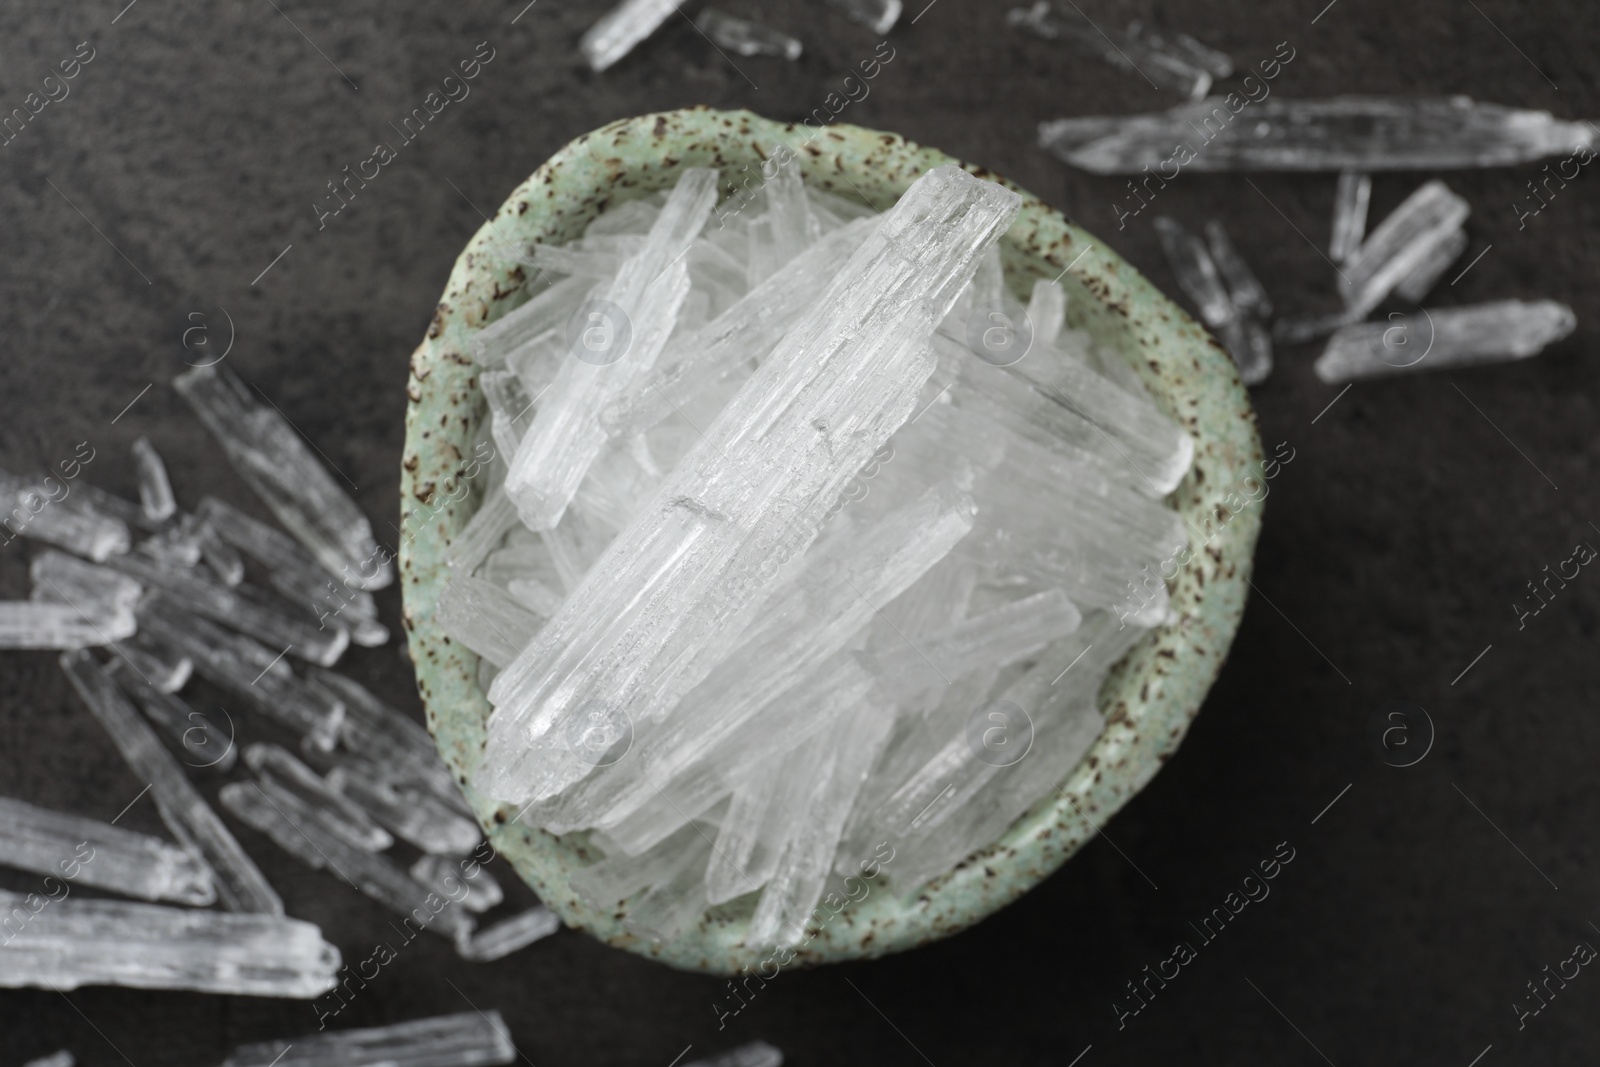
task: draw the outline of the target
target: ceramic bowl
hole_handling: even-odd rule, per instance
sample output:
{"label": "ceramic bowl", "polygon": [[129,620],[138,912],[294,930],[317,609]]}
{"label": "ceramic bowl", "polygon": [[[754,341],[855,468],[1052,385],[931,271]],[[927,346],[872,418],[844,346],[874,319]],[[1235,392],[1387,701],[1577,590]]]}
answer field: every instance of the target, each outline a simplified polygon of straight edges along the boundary
{"label": "ceramic bowl", "polygon": [[1157,404],[1195,439],[1194,467],[1169,499],[1191,527],[1192,559],[1168,583],[1177,621],[1148,635],[1112,672],[1100,694],[1106,729],[1077,766],[1062,766],[1059,792],[1044,798],[992,845],[910,896],[880,876],[863,899],[827,919],[785,964],[802,965],[879,956],[947,936],[985,918],[1051,874],[1147,783],[1178,745],[1224,660],[1241,615],[1262,511],[1239,488],[1260,476],[1261,448],[1249,400],[1229,357],[1199,326],[1117,255],[1048,205],[997,175],[889,133],[845,125],[816,128],[771,122],[753,114],[696,108],[620,120],[572,141],[519,186],[459,255],[424,339],[411,358],[401,490],[402,514],[411,513],[400,549],[405,627],[430,730],[495,848],[566,923],[607,943],[685,969],[723,975],[770,965],[771,951],[741,944],[755,895],[722,905],[672,940],[658,944],[628,932],[628,904],[600,912],[570,890],[570,876],[599,857],[583,833],[556,837],[514,821],[515,814],[466,786],[484,743],[489,706],[477,682],[478,657],[440,631],[432,616],[446,578],[445,551],[476,508],[483,479],[462,474],[486,408],[467,348],[473,333],[525,301],[524,270],[498,252],[508,241],[565,243],[605,208],[670,186],[685,167],[720,167],[725,193],[759,175],[760,162],[780,143],[797,152],[807,184],[884,209],[930,167],[953,162],[1021,193],[1024,205],[1001,245],[1011,291],[1025,295],[1035,278],[1060,277],[1068,292],[1068,321],[1131,362]]}

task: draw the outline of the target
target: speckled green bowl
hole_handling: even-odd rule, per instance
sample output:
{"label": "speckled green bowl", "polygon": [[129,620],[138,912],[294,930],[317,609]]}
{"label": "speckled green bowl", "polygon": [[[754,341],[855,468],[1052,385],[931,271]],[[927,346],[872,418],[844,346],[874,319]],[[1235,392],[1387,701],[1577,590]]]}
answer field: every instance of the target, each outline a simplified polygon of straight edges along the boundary
{"label": "speckled green bowl", "polygon": [[[402,514],[413,513],[400,549],[405,624],[429,727],[495,847],[565,922],[610,944],[689,970],[729,974],[767,960],[769,951],[741,945],[754,895],[716,909],[674,940],[655,944],[626,931],[627,904],[600,913],[570,891],[569,877],[598,856],[580,833],[559,838],[511,821],[514,813],[464,786],[484,744],[488,704],[476,681],[479,658],[447,637],[433,622],[434,604],[446,578],[445,549],[476,508],[480,487],[460,475],[486,408],[467,346],[472,333],[525,301],[522,269],[493,251],[501,240],[566,243],[606,207],[670,186],[685,166],[721,167],[726,194],[781,142],[798,152],[807,184],[885,208],[928,168],[957,160],[894,135],[842,124],[818,129],[774,123],[749,113],[693,109],[621,120],[573,141],[519,186],[458,257],[425,338],[411,358],[401,490]],[[1170,498],[1196,532],[1193,560],[1168,584],[1179,621],[1147,637],[1113,672],[1100,696],[1108,726],[1080,764],[1061,768],[1064,789],[1037,804],[996,843],[907,899],[888,881],[826,923],[794,956],[799,965],[868,957],[908,949],[967,927],[1009,903],[1054,871],[1150,779],[1179,743],[1221,666],[1241,617],[1261,507],[1240,503],[1239,486],[1260,472],[1261,450],[1252,409],[1230,358],[1203,330],[1124,261],[1043,202],[1019,189],[1022,212],[1002,242],[1008,284],[1022,294],[1036,277],[1061,277],[1069,296],[1069,322],[1128,358],[1160,406],[1194,437],[1193,469]],[[979,176],[1017,187],[980,167],[960,164]]]}

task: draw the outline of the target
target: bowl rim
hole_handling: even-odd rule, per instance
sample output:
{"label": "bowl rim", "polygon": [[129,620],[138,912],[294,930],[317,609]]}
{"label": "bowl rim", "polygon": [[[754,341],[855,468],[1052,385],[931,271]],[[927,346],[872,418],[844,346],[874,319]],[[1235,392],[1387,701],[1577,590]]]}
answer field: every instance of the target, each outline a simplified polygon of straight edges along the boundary
{"label": "bowl rim", "polygon": [[[1144,786],[1177,747],[1226,657],[1243,609],[1266,488],[1258,500],[1239,491],[1265,470],[1253,409],[1230,356],[1201,327],[1109,248],[1035,196],[1000,175],[890,133],[841,124],[819,127],[773,122],[749,112],[698,107],[621,119],[571,141],[519,185],[458,256],[424,338],[410,359],[401,479],[400,565],[404,623],[429,730],[493,847],[563,920],[606,943],[693,972],[773,976],[784,967],[881,956],[955,933],[1011,902],[1053,872]],[[525,300],[523,267],[498,252],[508,242],[565,242],[605,207],[664,188],[685,166],[718,166],[727,194],[739,175],[759,166],[780,143],[797,153],[807,183],[858,200],[893,199],[931,166],[950,163],[1020,193],[1023,208],[1002,241],[1007,275],[1069,278],[1087,293],[1091,312],[1122,327],[1130,360],[1153,398],[1195,441],[1194,465],[1168,499],[1190,527],[1192,555],[1167,583],[1176,620],[1144,637],[1113,671],[1099,694],[1106,725],[1087,755],[995,842],[909,895],[874,872],[861,879],[861,899],[825,898],[801,947],[782,951],[740,945],[753,896],[713,909],[672,940],[651,942],[625,927],[627,903],[601,912],[572,892],[569,876],[601,854],[579,833],[559,838],[516,821],[514,810],[476,794],[468,776],[482,748],[488,705],[477,684],[478,657],[439,631],[431,616],[446,575],[445,548],[474,512],[484,466],[472,448],[485,405],[467,345],[472,334]]]}

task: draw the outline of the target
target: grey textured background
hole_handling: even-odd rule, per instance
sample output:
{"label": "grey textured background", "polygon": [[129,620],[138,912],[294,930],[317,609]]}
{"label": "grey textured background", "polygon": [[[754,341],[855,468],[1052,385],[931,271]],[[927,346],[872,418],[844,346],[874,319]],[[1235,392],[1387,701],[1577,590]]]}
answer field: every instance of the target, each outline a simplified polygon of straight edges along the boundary
{"label": "grey textured background", "polygon": [[[1600,580],[1587,572],[1520,633],[1509,601],[1596,529],[1596,198],[1587,171],[1519,232],[1513,206],[1537,166],[1444,176],[1474,205],[1469,254],[1494,246],[1438,304],[1514,296],[1563,299],[1578,311],[1578,333],[1532,363],[1358,385],[1341,398],[1310,374],[1311,349],[1286,351],[1256,400],[1267,447],[1286,441],[1296,457],[1273,484],[1251,602],[1230,661],[1181,751],[1144,794],[1050,882],[978,928],[907,956],[782,976],[721,1033],[715,1023],[719,981],[676,973],[566,932],[495,964],[467,965],[437,938],[415,942],[337,1020],[363,1026],[474,1006],[504,1012],[526,1063],[662,1066],[761,1036],[808,1064],[1059,1064],[1167,1064],[1471,1063],[1592,1064],[1600,1053],[1599,977],[1584,973],[1520,1032],[1510,1003],[1582,939],[1600,943],[1595,643]],[[171,389],[190,312],[202,312],[219,342],[232,316],[234,369],[259,385],[348,478],[380,533],[394,520],[406,365],[458,250],[510,189],[564,142],[616,117],[703,102],[794,120],[818,105],[878,39],[813,0],[721,0],[804,38],[802,61],[725,60],[680,18],[603,77],[581,67],[574,44],[603,3],[526,0],[313,4],[301,0],[77,0],[0,8],[0,107],[11,109],[83,40],[97,51],[70,89],[1,152],[0,466],[25,472],[54,464],[85,440],[97,451],[86,476],[108,490],[131,492],[130,440],[146,433],[168,459],[182,504],[209,492],[255,507]],[[1591,5],[1341,0],[1316,19],[1324,1],[1163,4],[1082,0],[1083,13],[1106,26],[1141,17],[1201,36],[1247,66],[1288,40],[1298,53],[1274,85],[1277,94],[1464,93],[1577,118],[1600,115],[1593,61],[1600,10]],[[897,56],[841,119],[903,133],[1004,173],[1063,209],[1169,288],[1147,211],[1119,233],[1110,207],[1122,183],[1069,171],[1034,147],[1035,122],[1065,114],[1148,110],[1176,102],[1136,77],[1004,28],[1005,3],[941,0],[889,36]],[[0,1062],[11,1064],[66,1046],[85,1064],[216,1064],[235,1043],[314,1030],[306,1003],[99,989],[0,992]],[[0,673],[0,793],[109,819],[141,788],[65,687],[50,654],[5,653]],[[1223,217],[1285,311],[1332,308],[1326,241],[1333,177],[1182,175],[1154,206],[1189,224]],[[1110,1001],[1285,839],[1297,858],[1151,1005],[1119,1032]],[[311,203],[484,40],[496,53],[474,85],[319,233]],[[387,916],[332,878],[297,867],[256,834],[239,832],[288,902],[357,961],[388,933]],[[1438,729],[1428,758],[1404,771],[1380,764],[1364,737],[1373,707],[1396,696],[1420,702]],[[352,652],[345,669],[415,712],[412,681],[393,647]],[[0,596],[26,595],[26,546],[0,549]],[[1373,212],[1393,208],[1425,175],[1378,177]],[[147,798],[123,822],[160,832]],[[398,594],[379,595],[386,622],[398,628]]]}

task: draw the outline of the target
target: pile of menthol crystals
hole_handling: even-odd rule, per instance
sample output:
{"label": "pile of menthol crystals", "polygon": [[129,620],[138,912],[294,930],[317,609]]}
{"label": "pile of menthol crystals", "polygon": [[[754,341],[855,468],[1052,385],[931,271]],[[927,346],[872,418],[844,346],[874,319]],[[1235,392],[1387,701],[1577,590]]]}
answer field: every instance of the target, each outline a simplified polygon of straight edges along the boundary
{"label": "pile of menthol crystals", "polygon": [[1017,194],[948,165],[927,172],[884,214],[804,186],[794,157],[777,154],[754,198],[718,204],[718,173],[689,168],[669,191],[615,206],[567,246],[515,250],[535,277],[532,298],[474,338],[496,457],[480,509],[450,547],[451,576],[436,609],[441,628],[484,658],[480,677],[493,708],[475,787],[553,834],[588,831],[605,858],[576,875],[574,888],[598,907],[628,900],[628,923],[650,938],[672,938],[711,907],[748,897],[748,945],[797,942],[829,879],[893,848],[885,878],[907,894],[991,841],[1065,777],[1102,730],[1096,696],[1107,670],[1169,612],[1164,590],[1135,598],[1132,581],[1172,560],[1188,543],[1181,518],[1162,502],[1190,466],[1194,443],[1151,403],[1128,364],[1065,325],[1066,295],[1058,282],[1038,281],[1024,310],[1004,288],[997,243],[1020,209]]}

